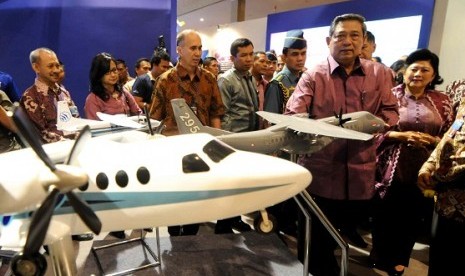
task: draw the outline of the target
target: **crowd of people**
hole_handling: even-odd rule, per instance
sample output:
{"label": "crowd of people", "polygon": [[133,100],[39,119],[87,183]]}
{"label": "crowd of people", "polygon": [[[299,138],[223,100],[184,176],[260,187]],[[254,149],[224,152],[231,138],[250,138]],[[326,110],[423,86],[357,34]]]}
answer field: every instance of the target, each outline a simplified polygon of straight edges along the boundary
{"label": "crowd of people", "polygon": [[[464,192],[462,167],[465,159],[463,151],[465,102],[461,99],[465,91],[465,80],[456,81],[447,86],[447,93],[434,89],[444,81],[439,74],[439,56],[427,49],[419,49],[400,58],[389,68],[373,56],[376,49],[375,36],[367,30],[364,17],[357,14],[344,14],[333,18],[326,41],[330,52],[327,59],[309,69],[305,68],[308,46],[303,30],[291,30],[286,33],[281,56],[272,51],[256,50],[250,38],[238,38],[230,45],[232,68],[223,72],[216,57],[202,58],[202,44],[200,34],[193,30],[184,30],[177,35],[176,44],[177,61],[174,66],[166,49],[156,49],[150,58],[140,58],[135,65],[135,78],[131,77],[125,61],[106,53],[99,53],[93,58],[89,71],[89,91],[84,108],[86,118],[98,120],[97,112],[132,115],[148,112],[150,117],[166,124],[163,134],[175,136],[178,132],[170,100],[183,97],[203,124],[233,132],[252,131],[268,127],[268,123],[257,117],[257,110],[291,115],[305,113],[315,119],[328,117],[340,112],[368,111],[385,121],[385,131],[374,135],[373,140],[361,141],[338,139],[312,155],[299,155],[297,162],[312,172],[313,180],[307,190],[329,220],[352,245],[367,248],[367,243],[358,232],[358,226],[370,216],[373,244],[368,263],[391,275],[402,275],[408,265],[413,246],[420,234],[435,225],[431,241],[429,275],[460,275],[465,273],[460,261],[463,257],[465,218],[464,211],[465,197],[458,193],[447,213],[443,205],[450,197],[441,196],[452,188]],[[29,59],[36,76],[34,83],[21,94],[8,74],[0,72],[0,88],[3,92],[0,110],[0,148],[3,152],[17,149],[15,128],[6,112],[13,102],[19,102],[39,131],[43,142],[48,143],[75,138],[75,134],[68,135],[57,129],[57,102],[65,101],[76,117],[81,117],[70,93],[63,84],[65,68],[53,50],[39,47],[31,52]],[[311,223],[311,239],[309,271],[314,276],[339,275],[339,265],[334,254],[336,243],[319,221],[315,218]],[[272,206],[269,211],[277,217],[279,234],[297,237],[299,259],[303,261],[305,241],[305,218],[293,200]],[[252,230],[240,217],[218,220],[214,233],[221,234]],[[169,226],[168,231],[172,236],[197,234],[200,224]],[[276,153],[277,157],[290,159],[285,153]],[[440,219],[432,220],[433,214]]]}

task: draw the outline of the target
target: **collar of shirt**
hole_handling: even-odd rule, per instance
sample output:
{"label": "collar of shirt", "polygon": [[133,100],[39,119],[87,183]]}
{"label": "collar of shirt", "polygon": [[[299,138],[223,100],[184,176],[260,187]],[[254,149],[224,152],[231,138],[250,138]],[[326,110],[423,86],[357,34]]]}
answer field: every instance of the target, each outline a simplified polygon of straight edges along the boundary
{"label": "collar of shirt", "polygon": [[280,73],[278,73],[287,76],[292,84],[297,83],[297,82],[300,77],[301,76],[296,76],[286,67],[288,66],[284,66]]}
{"label": "collar of shirt", "polygon": [[418,100],[422,98],[426,97],[426,96],[429,91],[430,90],[425,89],[424,93],[417,99],[411,92],[406,89],[406,85],[404,84],[402,84],[398,86],[393,88],[393,90],[397,92],[398,94],[402,95],[402,93],[405,98],[415,99],[413,100]]}
{"label": "collar of shirt", "polygon": [[263,77],[262,75],[261,77],[258,81],[254,78],[255,81],[257,85],[257,87],[261,85],[264,87],[266,87],[266,86],[268,83]]}
{"label": "collar of shirt", "polygon": [[37,91],[46,95],[48,94],[48,91],[51,91],[58,95],[61,93],[61,90],[58,84],[55,83],[54,87],[49,87],[48,85],[36,78],[34,84],[37,88]]}
{"label": "collar of shirt", "polygon": [[[336,71],[339,75],[342,69],[343,72],[346,72],[345,71],[342,66],[340,66],[338,62],[330,55],[329,57],[328,55],[329,69],[331,74],[334,74]],[[355,61],[354,68],[352,71],[350,75],[359,75],[363,76],[365,75],[363,65],[358,56]]]}
{"label": "collar of shirt", "polygon": [[250,71],[247,71],[243,73],[239,71],[235,68],[233,67],[232,69],[238,80],[240,80],[240,79],[245,77],[249,79],[252,79],[252,73],[251,75]]}
{"label": "collar of shirt", "polygon": [[[181,80],[190,80],[190,78],[186,69],[178,62],[175,68],[178,75]],[[200,80],[201,76],[201,70],[198,68],[196,68],[195,75],[194,79]]]}
{"label": "collar of shirt", "polygon": [[155,78],[153,76],[151,71],[147,73],[148,77],[149,77],[150,81],[153,81],[151,82],[155,81]]}

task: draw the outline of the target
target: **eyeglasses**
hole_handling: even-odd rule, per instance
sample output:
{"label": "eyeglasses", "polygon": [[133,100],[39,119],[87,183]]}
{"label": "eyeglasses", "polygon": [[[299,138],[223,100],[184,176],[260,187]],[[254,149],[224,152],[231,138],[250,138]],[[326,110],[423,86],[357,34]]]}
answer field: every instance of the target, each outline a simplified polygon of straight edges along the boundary
{"label": "eyeglasses", "polygon": [[115,67],[111,69],[106,73],[106,75],[110,75],[112,73],[117,74],[118,72],[117,68]]}

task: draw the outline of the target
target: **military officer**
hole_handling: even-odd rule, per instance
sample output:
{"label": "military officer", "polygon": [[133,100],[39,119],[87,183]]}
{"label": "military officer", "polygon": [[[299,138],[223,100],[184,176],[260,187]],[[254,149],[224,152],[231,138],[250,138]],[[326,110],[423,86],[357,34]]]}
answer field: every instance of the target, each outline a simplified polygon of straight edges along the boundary
{"label": "military officer", "polygon": [[286,103],[296,86],[301,73],[305,66],[306,58],[307,42],[303,36],[304,34],[302,30],[292,30],[287,32],[282,52],[285,65],[282,71],[277,74],[268,85],[265,93],[264,110],[267,111],[282,114],[285,109]]}

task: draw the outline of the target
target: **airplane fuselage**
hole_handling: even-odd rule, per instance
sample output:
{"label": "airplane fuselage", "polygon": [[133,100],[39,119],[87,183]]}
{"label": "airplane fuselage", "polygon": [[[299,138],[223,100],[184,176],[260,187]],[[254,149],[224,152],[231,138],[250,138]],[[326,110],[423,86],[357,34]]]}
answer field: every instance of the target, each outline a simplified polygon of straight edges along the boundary
{"label": "airplane fuselage", "polygon": [[235,133],[217,136],[218,139],[235,148],[242,150],[267,154],[276,152],[279,149],[292,146],[294,144],[299,142],[302,138],[297,135],[297,133],[281,128],[274,126],[268,128],[251,132]]}

